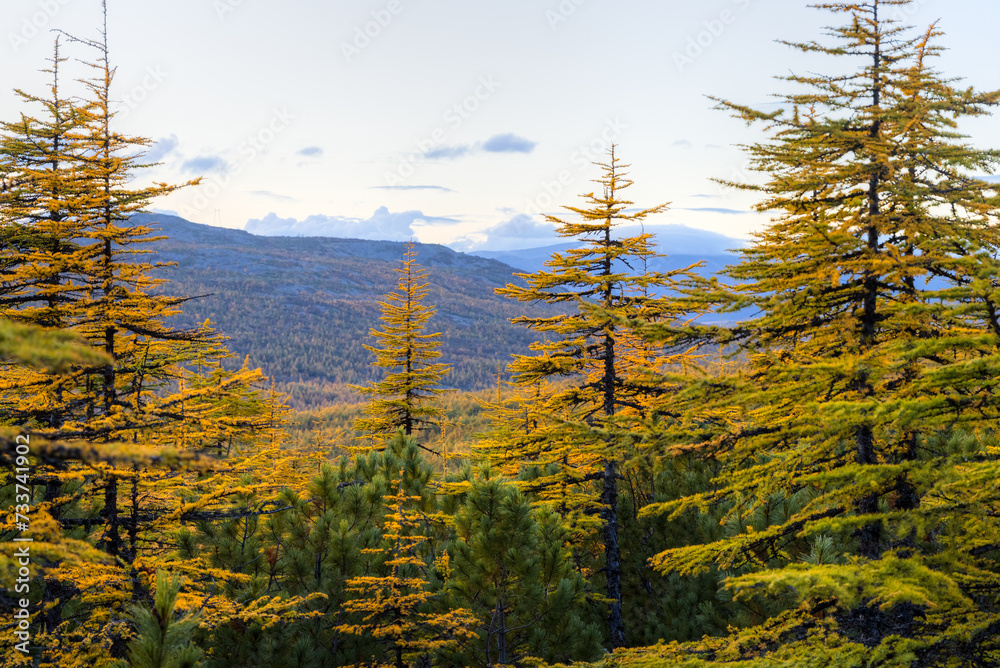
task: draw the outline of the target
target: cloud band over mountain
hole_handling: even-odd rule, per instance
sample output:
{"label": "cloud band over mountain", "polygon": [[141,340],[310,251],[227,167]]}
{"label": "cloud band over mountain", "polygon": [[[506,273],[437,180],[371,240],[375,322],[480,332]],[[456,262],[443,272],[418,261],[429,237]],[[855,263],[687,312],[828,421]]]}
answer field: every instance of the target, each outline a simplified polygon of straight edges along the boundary
{"label": "cloud band over mountain", "polygon": [[386,207],[379,207],[371,217],[366,219],[319,215],[313,215],[301,220],[293,218],[280,218],[273,212],[260,219],[252,219],[247,222],[244,229],[248,232],[260,236],[312,236],[350,238],[372,240],[406,241],[415,237],[414,223],[439,224],[452,224],[459,221],[451,218],[428,216],[419,211],[390,212]]}

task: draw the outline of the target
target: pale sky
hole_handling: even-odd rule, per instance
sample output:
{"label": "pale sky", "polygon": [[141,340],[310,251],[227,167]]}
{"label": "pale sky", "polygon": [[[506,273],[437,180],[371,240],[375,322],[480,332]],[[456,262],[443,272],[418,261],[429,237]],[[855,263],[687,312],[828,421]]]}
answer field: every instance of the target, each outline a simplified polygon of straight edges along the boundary
{"label": "pale sky", "polygon": [[[204,176],[202,185],[156,201],[153,208],[207,224],[249,229],[395,239],[411,237],[463,249],[541,246],[550,241],[538,212],[554,213],[589,190],[599,170],[589,165],[614,140],[636,183],[627,193],[639,207],[671,202],[671,211],[650,222],[678,223],[744,238],[766,220],[749,211],[754,196],[722,190],[710,178],[740,178],[745,158],[735,144],[761,140],[762,132],[713,109],[707,94],[761,107],[783,85],[772,77],[790,72],[829,71],[838,64],[804,56],[775,41],[821,39],[820,29],[839,20],[798,0],[424,0],[109,0],[109,31],[122,130],[156,140],[152,155],[163,162],[141,178],[173,182]],[[22,109],[11,88],[45,94],[46,76],[38,73],[51,53],[52,27],[93,38],[100,24],[99,0],[3,0],[0,33],[3,60],[0,117],[13,121]],[[906,10],[908,22],[922,28],[939,19],[947,50],[937,68],[980,89],[1000,89],[1000,51],[995,42],[1000,3],[977,0],[920,0]],[[1000,147],[1000,120],[989,117],[962,126],[980,147]]]}

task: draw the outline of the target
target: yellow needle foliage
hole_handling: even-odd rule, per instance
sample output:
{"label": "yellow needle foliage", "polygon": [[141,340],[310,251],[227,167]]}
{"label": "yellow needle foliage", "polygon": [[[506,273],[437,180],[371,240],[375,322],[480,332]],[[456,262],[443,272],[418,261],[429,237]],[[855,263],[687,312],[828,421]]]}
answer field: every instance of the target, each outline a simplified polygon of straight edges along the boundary
{"label": "yellow needle foliage", "polygon": [[509,439],[495,439],[487,456],[490,462],[537,494],[536,498],[566,517],[573,531],[581,538],[601,531],[601,538],[591,552],[603,551],[607,596],[610,602],[609,629],[613,646],[623,646],[627,639],[621,616],[621,560],[618,535],[617,501],[621,462],[631,457],[615,428],[624,417],[642,415],[655,395],[670,390],[654,379],[654,371],[661,371],[669,357],[685,358],[691,343],[672,342],[648,348],[629,332],[630,321],[659,322],[663,327],[680,329],[703,307],[691,294],[704,283],[692,273],[693,266],[666,272],[647,271],[647,261],[656,256],[652,235],[619,236],[614,229],[624,223],[637,224],[666,209],[666,204],[633,212],[622,192],[633,184],[613,146],[596,182],[601,190],[583,195],[586,207],[564,207],[579,220],[547,216],[559,235],[579,242],[579,247],[552,256],[544,270],[531,274],[518,274],[525,284],[509,284],[496,292],[521,302],[550,304],[565,311],[550,317],[520,317],[512,320],[546,336],[531,346],[534,355],[516,355],[508,369],[518,387],[534,388],[539,398],[531,408],[531,428],[523,436],[512,432]]}
{"label": "yellow needle foliage", "polygon": [[[4,504],[31,507],[28,534],[35,539],[30,594],[35,665],[67,667],[92,664],[100,657],[122,657],[130,631],[121,621],[124,605],[149,597],[153,572],[176,565],[201,595],[202,624],[221,624],[230,619],[261,621],[294,613],[306,598],[238,603],[224,598],[215,583],[239,579],[239,574],[214,571],[203,562],[180,562],[172,552],[183,523],[227,515],[229,500],[243,493],[297,486],[304,476],[292,453],[281,452],[277,438],[286,410],[275,394],[259,387],[264,376],[247,362],[233,371],[223,365],[231,355],[208,323],[188,331],[173,328],[168,321],[186,299],[164,294],[165,279],[153,277],[167,265],[143,260],[143,244],[153,240],[151,229],[130,224],[130,217],[179,185],[132,186],[141,164],[136,156],[150,141],[121,134],[114,125],[112,83],[106,30],[97,40],[69,38],[69,43],[93,56],[84,63],[94,76],[79,80],[87,94],[83,99],[62,96],[60,77],[65,61],[57,41],[51,68],[51,95],[41,98],[18,92],[23,101],[41,112],[0,126],[0,171],[5,177],[0,199],[0,266],[4,279],[0,297],[0,423],[5,427],[2,459],[14,460],[13,436],[30,436],[29,473],[0,489]],[[4,639],[3,661],[21,663],[26,659]],[[22,530],[5,518],[1,531],[5,539]],[[246,471],[255,471],[255,481],[245,483]]]}
{"label": "yellow needle foliage", "polygon": [[[996,386],[1000,373],[1000,329],[996,315],[1000,238],[1000,192],[974,175],[994,173],[1000,154],[968,147],[956,128],[959,117],[983,115],[1000,102],[1000,93],[956,88],[933,69],[937,27],[915,33],[895,21],[895,10],[913,4],[904,0],[820,4],[846,21],[828,32],[837,44],[796,43],[793,48],[851,63],[840,74],[783,76],[797,91],[783,95],[779,111],[762,112],[724,101],[719,106],[768,131],[769,140],[745,147],[763,182],[729,184],[762,194],[758,209],[773,218],[727,273],[734,281],[730,307],[756,313],[720,337],[744,361],[738,372],[703,381],[680,398],[693,408],[670,436],[686,450],[715,460],[719,473],[710,491],[646,507],[644,514],[677,517],[694,510],[719,509],[732,530],[717,541],[663,551],[650,562],[663,573],[697,573],[721,568],[732,575],[726,586],[737,599],[769,599],[794,608],[770,629],[741,632],[731,642],[757,637],[759,644],[723,654],[720,643],[705,642],[707,660],[688,659],[677,665],[716,665],[725,657],[740,665],[883,665],[959,665],[997,655],[1000,526],[994,430],[1000,417]],[[788,504],[789,513],[761,527],[739,522],[777,501]],[[829,664],[811,663],[820,645],[812,640],[795,643],[816,629],[833,657]],[[823,560],[815,558],[820,545],[834,546]]]}
{"label": "yellow needle foliage", "polygon": [[440,385],[450,370],[450,366],[436,361],[441,357],[439,338],[441,333],[427,333],[427,326],[437,309],[424,303],[429,291],[427,272],[416,263],[417,253],[411,242],[406,248],[401,267],[394,269],[400,275],[396,291],[389,293],[384,302],[380,302],[382,330],[372,329],[370,334],[378,342],[376,346],[364,345],[376,357],[371,366],[384,374],[380,380],[367,387],[355,387],[361,394],[373,398],[354,427],[375,446],[382,447],[400,428],[408,437],[440,423],[443,411],[431,402],[445,391]]}
{"label": "yellow needle foliage", "polygon": [[420,547],[428,538],[418,533],[419,523],[406,507],[420,501],[422,497],[407,494],[401,482],[397,492],[385,497],[387,512],[383,522],[382,546],[368,551],[383,556],[381,566],[386,574],[355,577],[346,582],[346,591],[353,596],[343,604],[343,612],[358,615],[360,622],[338,625],[337,631],[363,637],[383,646],[382,653],[373,657],[365,665],[401,668],[414,664],[419,657],[473,638],[477,620],[471,612],[460,608],[439,612],[432,609],[429,604],[436,595],[427,589],[427,570],[432,567],[420,554]]}

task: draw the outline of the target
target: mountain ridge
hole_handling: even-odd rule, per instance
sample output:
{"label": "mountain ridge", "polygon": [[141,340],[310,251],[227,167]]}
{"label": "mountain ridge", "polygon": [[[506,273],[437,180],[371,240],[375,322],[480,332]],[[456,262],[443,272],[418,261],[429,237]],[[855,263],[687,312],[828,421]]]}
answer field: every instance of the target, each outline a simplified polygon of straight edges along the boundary
{"label": "mountain ridge", "polygon": [[[364,385],[377,377],[370,367],[371,355],[363,346],[373,342],[368,332],[379,325],[379,303],[395,286],[406,243],[320,237],[264,237],[237,230],[202,225],[164,214],[139,214],[132,221],[150,227],[162,238],[147,245],[159,261],[177,264],[157,271],[158,277],[170,280],[160,291],[181,296],[199,295],[184,305],[184,313],[173,318],[174,326],[187,327],[208,319],[230,340],[229,346],[239,362],[248,354],[254,366],[260,365],[298,409],[357,399],[349,384]],[[442,360],[454,365],[447,384],[458,389],[482,389],[494,385],[498,368],[505,366],[511,353],[526,352],[535,335],[507,321],[526,311],[523,306],[494,294],[494,289],[514,280],[512,268],[494,260],[460,253],[442,245],[416,244],[417,262],[429,270],[430,288],[428,302],[438,309],[429,327],[442,333]],[[528,312],[550,314],[545,307],[533,307]]]}
{"label": "mountain ridge", "polygon": [[[158,276],[170,280],[161,291],[180,296],[200,296],[184,304],[184,314],[174,317],[173,325],[187,328],[208,319],[228,338],[235,365],[247,355],[290,397],[294,408],[307,408],[360,399],[350,385],[364,385],[377,378],[378,372],[370,367],[372,356],[363,346],[371,343],[370,330],[379,326],[379,303],[397,284],[399,266],[408,243],[329,237],[291,237],[255,235],[247,231],[192,223],[174,215],[138,214],[132,221],[158,230],[154,235],[166,237],[148,244],[160,261],[177,264],[157,271]],[[557,312],[550,306],[517,303],[493,293],[496,288],[521,281],[516,274],[537,271],[553,251],[573,247],[571,243],[519,251],[460,252],[440,244],[415,244],[418,263],[429,270],[429,303],[438,310],[429,327],[441,333],[442,361],[454,365],[447,386],[464,390],[480,390],[495,386],[496,378],[514,354],[525,354],[537,335],[507,320],[522,315],[550,316]],[[678,255],[650,260],[649,270],[664,271],[705,261],[699,272],[710,275],[735,259],[731,254],[723,256]]]}

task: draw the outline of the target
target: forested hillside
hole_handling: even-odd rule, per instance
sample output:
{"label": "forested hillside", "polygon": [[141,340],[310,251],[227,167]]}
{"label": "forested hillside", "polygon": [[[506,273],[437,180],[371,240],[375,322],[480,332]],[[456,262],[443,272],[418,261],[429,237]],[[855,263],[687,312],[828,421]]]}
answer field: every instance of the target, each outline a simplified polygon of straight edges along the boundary
{"label": "forested hillside", "polygon": [[[170,293],[202,297],[185,303],[183,314],[173,320],[180,327],[209,320],[230,338],[229,345],[274,379],[280,392],[289,393],[294,408],[317,407],[340,401],[358,401],[358,396],[346,384],[364,385],[378,376],[370,367],[373,358],[362,346],[373,343],[368,331],[378,324],[379,302],[395,283],[393,271],[406,251],[403,243],[312,237],[258,237],[245,232],[194,224],[169,215],[139,214],[132,221],[160,231],[166,238],[149,244],[160,260],[176,262],[178,266],[161,269],[158,275],[169,278]],[[430,270],[430,298],[438,309],[432,326],[442,333],[442,343],[454,368],[446,384],[466,391],[495,386],[498,370],[506,366],[512,352],[524,350],[537,337],[507,321],[522,311],[493,291],[512,280],[512,268],[499,262],[455,252],[441,245],[416,245],[420,262]]]}
{"label": "forested hillside", "polygon": [[[229,348],[252,358],[289,398],[293,408],[316,408],[336,402],[355,402],[361,398],[346,385],[368,383],[378,375],[371,368],[372,357],[362,346],[371,343],[369,331],[378,318],[378,302],[393,284],[392,269],[402,257],[405,243],[321,237],[260,237],[241,231],[196,224],[167,214],[137,214],[133,221],[160,231],[165,238],[149,244],[163,261],[177,262],[177,266],[163,269],[157,274],[170,280],[170,292],[195,297],[174,320],[181,327],[209,320],[230,338]],[[507,321],[523,313],[552,314],[559,309],[538,305],[518,307],[493,292],[513,279],[514,272],[539,270],[553,252],[564,252],[572,244],[519,251],[463,254],[439,245],[416,244],[420,262],[432,271],[431,298],[438,311],[434,323],[454,368],[446,384],[460,390],[476,390],[493,387],[511,355],[525,350],[537,336]],[[705,264],[698,272],[707,277],[719,271],[736,256],[716,254],[724,247],[740,245],[738,241],[706,233],[685,240],[685,253],[649,259],[648,270],[667,271],[697,263]],[[708,241],[715,254],[692,255],[689,247]],[[703,321],[736,320],[733,314],[707,314]]]}

